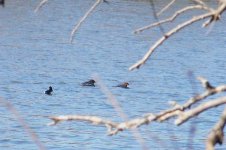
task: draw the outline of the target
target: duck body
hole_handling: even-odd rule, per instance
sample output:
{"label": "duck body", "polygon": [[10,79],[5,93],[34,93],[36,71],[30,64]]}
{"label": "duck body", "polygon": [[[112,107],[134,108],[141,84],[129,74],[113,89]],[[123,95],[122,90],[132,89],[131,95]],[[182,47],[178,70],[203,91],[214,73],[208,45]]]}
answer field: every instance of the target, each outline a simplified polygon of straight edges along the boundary
{"label": "duck body", "polygon": [[95,84],[95,80],[92,79],[86,82],[84,82],[80,85],[85,86],[95,86],[94,82]]}
{"label": "duck body", "polygon": [[128,87],[129,83],[127,82],[123,82],[125,83],[120,84],[114,87],[128,88],[130,87]]}
{"label": "duck body", "polygon": [[53,90],[54,89],[50,86],[48,90],[45,91],[45,94],[48,95],[52,95]]}

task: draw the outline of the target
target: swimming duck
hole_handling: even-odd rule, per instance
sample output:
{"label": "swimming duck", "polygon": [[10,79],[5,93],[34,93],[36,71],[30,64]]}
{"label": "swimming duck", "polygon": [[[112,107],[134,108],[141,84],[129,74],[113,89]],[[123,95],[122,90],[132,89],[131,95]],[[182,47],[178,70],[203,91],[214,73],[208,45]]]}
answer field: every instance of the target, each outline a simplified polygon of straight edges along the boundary
{"label": "swimming duck", "polygon": [[49,89],[45,91],[45,94],[50,95],[52,95],[53,89],[50,85],[49,88]]}
{"label": "swimming duck", "polygon": [[123,82],[125,83],[120,84],[114,87],[128,88],[130,87],[128,87],[129,83],[127,82]]}
{"label": "swimming duck", "polygon": [[95,81],[95,80],[92,79],[86,82],[84,82],[83,81],[82,86],[96,86],[94,85]]}
{"label": "swimming duck", "polygon": [[0,6],[1,4],[4,8],[5,0],[0,0]]}

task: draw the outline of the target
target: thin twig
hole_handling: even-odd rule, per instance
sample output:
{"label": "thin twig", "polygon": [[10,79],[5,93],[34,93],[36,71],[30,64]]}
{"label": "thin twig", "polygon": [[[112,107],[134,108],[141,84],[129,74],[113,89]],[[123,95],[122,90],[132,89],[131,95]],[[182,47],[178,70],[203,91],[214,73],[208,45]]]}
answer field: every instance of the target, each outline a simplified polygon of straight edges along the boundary
{"label": "thin twig", "polygon": [[158,26],[164,23],[172,22],[173,21],[181,14],[187,11],[195,9],[205,9],[206,11],[207,7],[204,7],[200,5],[191,5],[193,6],[188,6],[181,9],[175,12],[172,16],[168,18],[155,23],[153,23],[149,25],[139,28],[134,31],[135,34],[137,34],[144,31],[145,30],[149,29],[153,27]]}
{"label": "thin twig", "polygon": [[104,1],[102,0],[96,0],[96,1],[91,7],[84,15],[74,27],[71,33],[70,40],[71,44],[73,41],[74,35],[77,30],[78,30],[81,25],[85,20],[92,12],[93,11],[94,11],[97,6],[102,2]]}
{"label": "thin twig", "polygon": [[41,7],[45,5],[48,1],[49,0],[42,0],[39,4],[34,11],[35,13],[38,12]]}
{"label": "thin twig", "polygon": [[176,0],[171,0],[170,3],[169,3],[162,9],[157,13],[157,16],[161,15],[161,14],[167,10]]}

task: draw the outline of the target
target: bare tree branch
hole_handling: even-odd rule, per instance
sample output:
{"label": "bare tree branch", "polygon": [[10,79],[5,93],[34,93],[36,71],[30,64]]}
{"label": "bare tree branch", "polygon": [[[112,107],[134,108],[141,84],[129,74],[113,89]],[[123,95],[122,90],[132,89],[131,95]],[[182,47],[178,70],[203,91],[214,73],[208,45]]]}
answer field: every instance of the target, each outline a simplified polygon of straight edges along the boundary
{"label": "bare tree branch", "polygon": [[219,121],[217,122],[212,130],[209,135],[206,143],[206,149],[209,150],[214,150],[214,147],[217,143],[221,145],[223,143],[224,133],[223,131],[226,123],[226,106],[223,112]]}
{"label": "bare tree branch", "polygon": [[96,0],[96,1],[91,7],[84,15],[74,27],[71,33],[70,40],[71,44],[73,42],[73,38],[75,33],[79,28],[81,25],[85,20],[95,9],[102,1],[103,3],[103,0]]}
{"label": "bare tree branch", "polygon": [[181,24],[180,24],[176,27],[172,29],[168,32],[165,35],[155,42],[155,43],[148,51],[141,60],[140,60],[129,68],[129,70],[139,69],[139,67],[143,65],[148,59],[154,51],[157,48],[165,41],[171,36],[176,33],[178,32],[189,25],[194,23],[200,20],[202,20],[211,16],[215,14],[212,13],[208,13],[201,15],[193,17],[193,18]]}
{"label": "bare tree branch", "polygon": [[[154,51],[156,49],[171,36],[176,33],[183,29],[184,28],[198,21],[203,20],[207,18],[211,18],[211,19],[208,24],[213,22],[214,21],[218,20],[220,16],[224,11],[226,8],[226,0],[220,0],[220,4],[217,9],[212,11],[212,9],[207,13],[201,15],[195,16],[189,20],[186,21],[178,25],[169,31],[162,37],[153,44],[143,57],[142,59],[141,59],[136,63],[132,65],[129,69],[130,70],[139,69],[149,58]],[[202,8],[204,8],[203,6]]]}
{"label": "bare tree branch", "polygon": [[202,104],[197,107],[185,112],[181,112],[178,116],[179,116],[178,119],[175,120],[175,124],[178,125],[180,125],[185,122],[189,119],[193,117],[198,115],[199,113],[203,112],[208,109],[221,105],[226,104],[226,97],[223,97],[213,100],[210,101]]}
{"label": "bare tree branch", "polygon": [[217,10],[212,10],[213,13],[214,11],[214,15],[208,20],[204,23],[203,23],[202,27],[206,27],[211,24],[211,23],[220,19],[220,15],[225,11],[226,7],[226,0],[219,0],[220,2],[220,4]]}
{"label": "bare tree branch", "polygon": [[[175,102],[173,104],[173,108],[168,109],[161,112],[157,114],[150,113],[142,117],[119,123],[114,122],[94,116],[85,116],[75,115],[50,117],[50,118],[55,121],[49,125],[54,125],[61,121],[77,120],[88,121],[95,124],[99,125],[103,125],[103,124],[107,127],[108,131],[108,135],[114,135],[121,131],[128,129],[132,129],[140,127],[141,125],[145,125],[150,123],[153,121],[160,122],[165,121],[173,117],[174,117],[178,116],[178,120],[177,118],[175,122],[178,126],[179,125],[183,123],[189,119],[197,115],[202,112],[206,111],[206,110],[226,103],[226,97],[224,97],[212,100],[209,101],[189,110],[190,106],[211,95],[226,91],[226,85],[222,85],[217,87],[213,87],[213,89],[210,89],[206,87],[204,92],[196,96],[189,99],[188,100],[184,105],[180,105]],[[202,77],[199,77],[201,80],[209,83],[207,80]]]}
{"label": "bare tree branch", "polygon": [[118,124],[117,123],[94,116],[90,116],[84,115],[85,116],[79,115],[69,115],[65,116],[58,116],[48,117],[54,121],[48,124],[50,126],[55,125],[63,121],[87,121],[93,124],[98,125],[105,125],[110,131],[112,127],[113,128],[116,128]]}

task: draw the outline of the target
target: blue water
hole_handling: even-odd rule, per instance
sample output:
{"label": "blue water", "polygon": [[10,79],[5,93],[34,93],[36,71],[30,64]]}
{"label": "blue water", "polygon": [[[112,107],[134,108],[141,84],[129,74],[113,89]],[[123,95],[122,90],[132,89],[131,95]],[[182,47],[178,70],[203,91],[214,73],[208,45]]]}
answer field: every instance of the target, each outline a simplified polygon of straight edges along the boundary
{"label": "blue water", "polygon": [[[104,83],[115,96],[125,113],[131,119],[150,112],[157,113],[165,109],[169,108],[168,101],[173,100],[183,103],[195,93],[203,91],[194,77],[201,75],[210,80],[213,85],[217,85],[226,83],[225,69],[226,45],[225,15],[222,15],[222,20],[216,23],[208,34],[209,28],[202,30],[200,22],[193,25],[171,38],[159,48],[155,52],[147,63],[138,70],[130,72],[128,68],[142,57],[148,49],[161,35],[158,28],[136,35],[132,33],[135,29],[155,21],[152,15],[152,9],[148,1],[120,0],[113,1],[108,4],[102,3],[85,22],[76,34],[74,44],[69,44],[69,37],[73,26],[94,1],[86,0],[49,1],[37,14],[33,12],[39,1],[19,1],[7,0],[5,8],[0,8],[0,96],[11,103],[20,113],[27,123],[38,136],[43,145],[49,150],[94,149],[106,150],[131,149],[141,149],[140,145],[134,138],[128,130],[111,137],[106,135],[106,128],[81,122],[65,122],[53,127],[45,125],[51,121],[44,116],[75,114],[88,115],[95,115],[116,121],[122,121],[112,106],[107,100],[106,95],[97,87],[81,87],[80,83],[98,75]],[[140,126],[139,131],[149,149],[188,149],[188,145],[196,149],[204,149],[205,140],[210,130],[217,120],[224,107],[217,107],[178,127],[173,124],[173,119],[163,123],[154,123],[147,126]],[[29,150],[38,149],[32,140],[18,122],[14,115],[1,104],[0,111],[0,149],[11,150],[25,149]],[[127,80],[130,84],[130,89],[122,89],[111,87]],[[186,5],[187,1],[182,2],[170,9],[165,16]],[[51,85],[54,89],[53,96],[47,96],[42,93]],[[173,25],[163,25],[165,30],[182,21],[189,15],[177,19]],[[156,1],[156,10],[162,8],[165,2]],[[190,136],[191,127],[195,127],[195,132]],[[189,71],[193,72],[194,76],[188,76]],[[216,148],[225,149],[225,145]]]}

